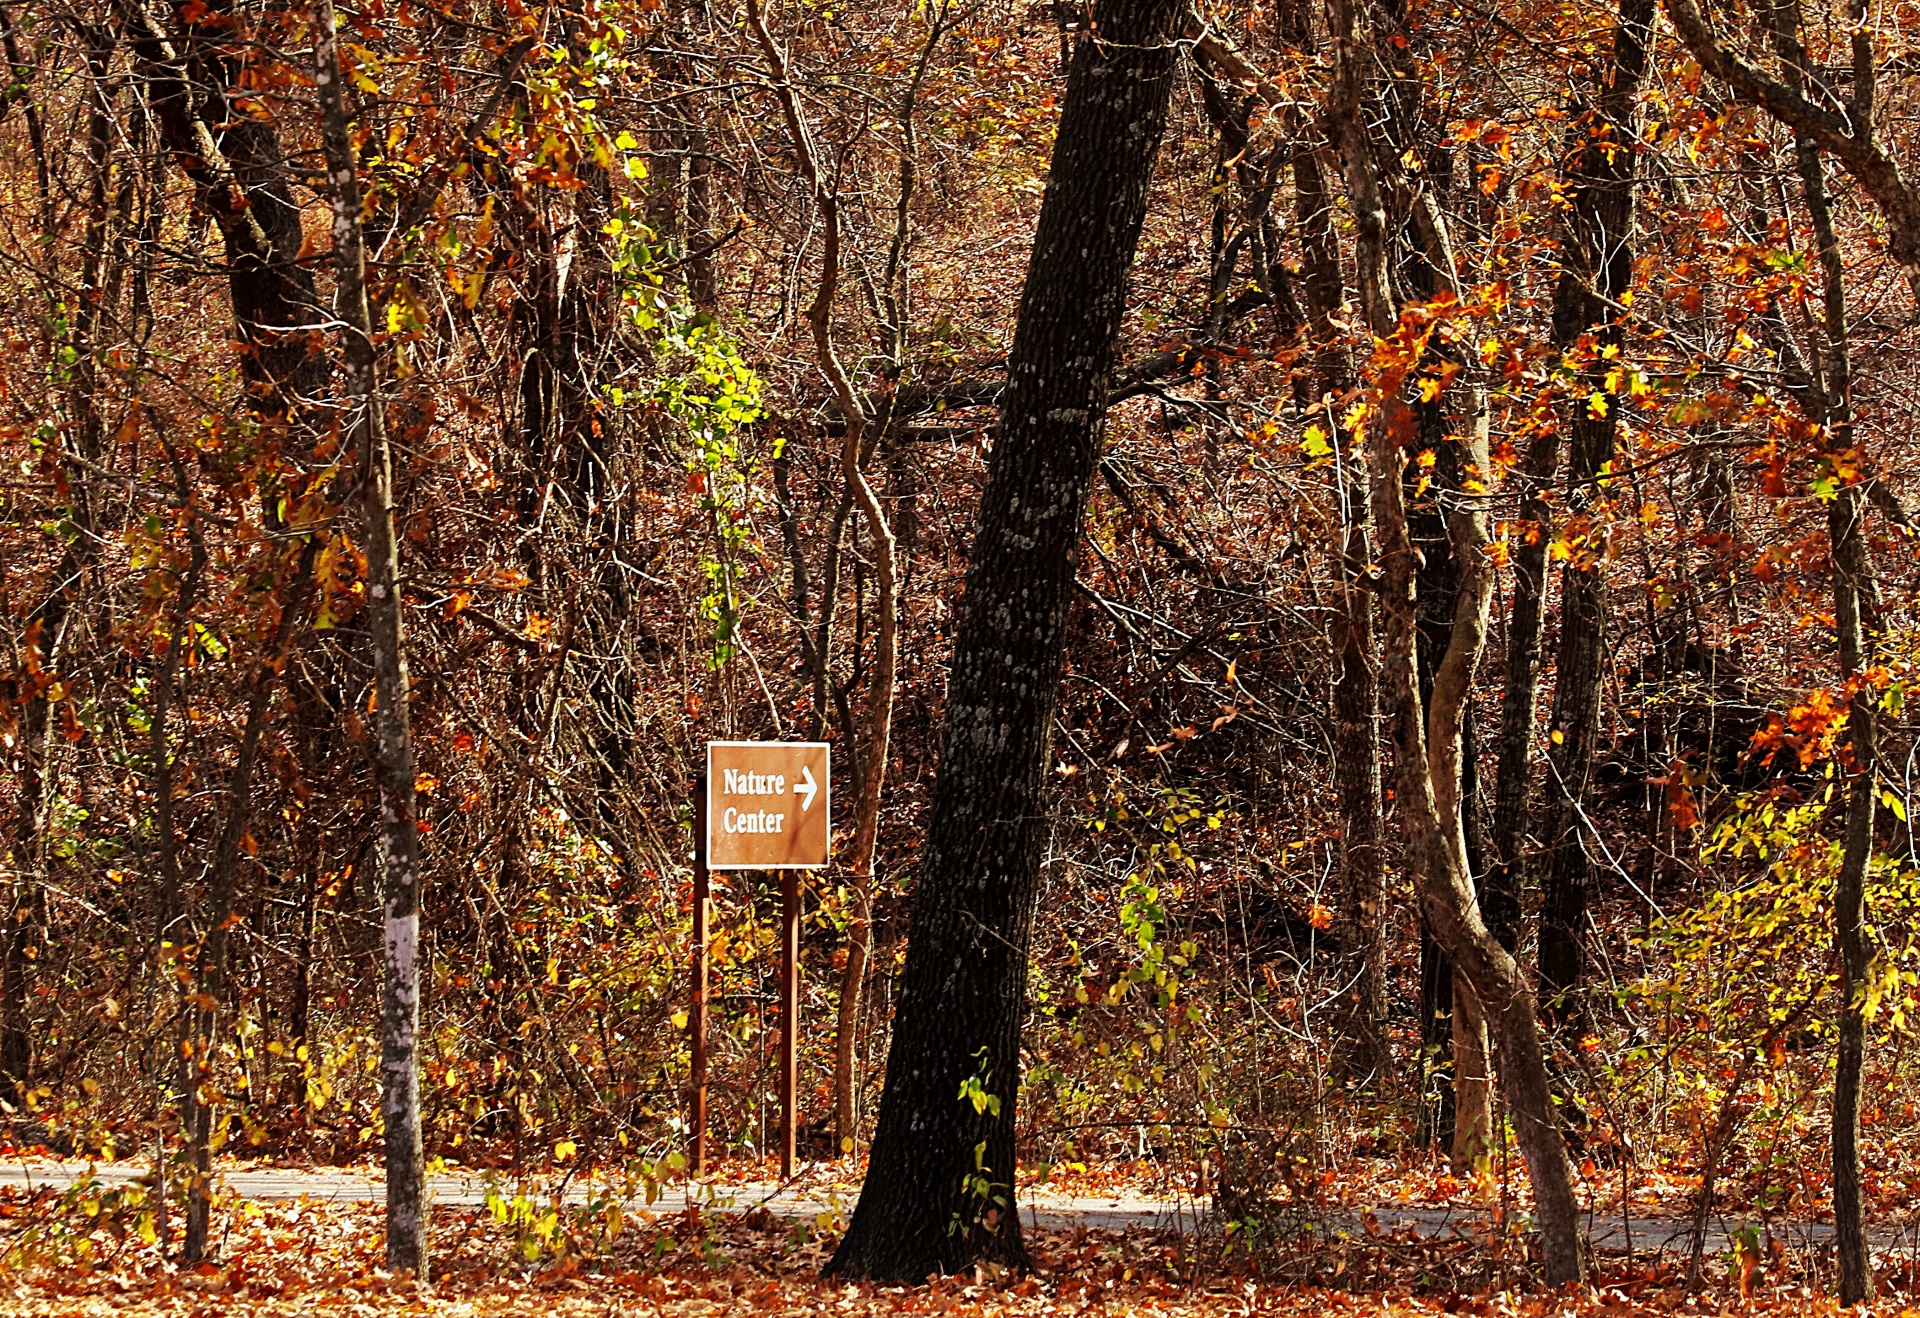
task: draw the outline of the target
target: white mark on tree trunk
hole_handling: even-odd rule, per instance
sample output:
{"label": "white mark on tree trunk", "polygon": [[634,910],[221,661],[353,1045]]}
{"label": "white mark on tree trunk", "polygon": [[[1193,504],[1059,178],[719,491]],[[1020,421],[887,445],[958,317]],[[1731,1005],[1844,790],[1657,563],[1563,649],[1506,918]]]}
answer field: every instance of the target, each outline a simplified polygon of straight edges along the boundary
{"label": "white mark on tree trunk", "polygon": [[[414,971],[417,953],[419,919],[417,913],[403,916],[389,916],[385,923],[384,944],[388,964],[394,977],[403,985],[415,984]],[[399,1022],[390,1020],[388,1026],[390,1032]],[[405,1044],[410,1047],[412,1041],[410,1030]]]}

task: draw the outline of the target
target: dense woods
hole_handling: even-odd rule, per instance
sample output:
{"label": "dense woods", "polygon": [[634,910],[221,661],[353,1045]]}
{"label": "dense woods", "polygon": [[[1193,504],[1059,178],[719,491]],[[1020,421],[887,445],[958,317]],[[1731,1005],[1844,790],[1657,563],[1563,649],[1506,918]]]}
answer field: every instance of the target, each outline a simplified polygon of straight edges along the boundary
{"label": "dense woods", "polygon": [[[914,2],[841,9],[829,0],[316,0],[15,0],[1,5],[0,191],[0,794],[0,1128],[13,1145],[151,1161],[159,1249],[200,1261],[223,1158],[385,1163],[388,1263],[427,1274],[430,1163],[559,1176],[589,1165],[659,1184],[686,1173],[695,786],[708,740],[832,741],[834,861],[802,883],[801,1152],[866,1171],[830,1273],[885,1282],[1031,1261],[1014,1202],[1036,1180],[1113,1174],[1203,1197],[1242,1254],[1277,1248],[1290,1208],[1407,1187],[1525,1208],[1538,1280],[1583,1276],[1582,1214],[1623,1208],[1692,1221],[1692,1286],[1716,1212],[1834,1223],[1821,1283],[1852,1304],[1887,1282],[1872,1232],[1911,1225],[1920,1167],[1914,784],[1916,397],[1920,382],[1920,15],[1890,0],[1710,0]],[[710,1157],[756,1163],[777,1143],[778,875],[715,874],[708,990]]]}

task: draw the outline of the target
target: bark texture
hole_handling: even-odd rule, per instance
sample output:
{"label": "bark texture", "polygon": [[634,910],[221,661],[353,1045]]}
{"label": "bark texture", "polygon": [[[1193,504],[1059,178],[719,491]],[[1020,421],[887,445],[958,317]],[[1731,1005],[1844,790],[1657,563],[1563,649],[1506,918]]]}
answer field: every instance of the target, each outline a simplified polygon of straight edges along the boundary
{"label": "bark texture", "polygon": [[320,106],[333,223],[337,315],[343,326],[345,366],[341,423],[360,458],[360,498],[368,554],[368,620],[376,704],[370,748],[378,792],[381,895],[384,919],[381,1043],[388,1267],[425,1281],[428,1263],[426,1186],[419,1099],[418,1037],[420,1016],[420,865],[414,757],[409,714],[409,684],[393,501],[392,457],[379,392],[361,217],[361,195],[331,0],[319,0],[315,7],[315,84]]}
{"label": "bark texture", "polygon": [[1075,51],[1022,301],[959,620],[935,788],[878,1125],[862,1195],[828,1273],[910,1283],[986,1259],[1019,1266],[1028,1262],[1013,1198],[1019,1043],[1045,811],[1045,775],[1084,514],[1096,465],[1125,294],[1171,90],[1177,5],[1171,0],[1109,0]]}
{"label": "bark texture", "polygon": [[221,0],[204,7],[178,42],[140,0],[116,0],[148,99],[175,163],[195,184],[195,202],[219,227],[225,250],[232,313],[243,350],[242,371],[264,416],[285,416],[320,393],[326,384],[327,362],[307,331],[319,314],[312,270],[298,259],[304,235],[285,166],[286,155],[271,121],[235,108],[244,69],[228,51],[235,18]]}

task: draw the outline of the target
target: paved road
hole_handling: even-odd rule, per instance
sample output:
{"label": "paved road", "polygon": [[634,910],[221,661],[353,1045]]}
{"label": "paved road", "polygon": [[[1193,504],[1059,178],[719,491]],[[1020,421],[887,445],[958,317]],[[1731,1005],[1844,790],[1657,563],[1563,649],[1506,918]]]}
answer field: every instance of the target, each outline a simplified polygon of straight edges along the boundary
{"label": "paved road", "polygon": [[[780,1217],[812,1217],[824,1213],[850,1214],[856,1194],[802,1178],[791,1185],[769,1182],[660,1187],[652,1203],[637,1194],[632,1206],[658,1213],[678,1213],[694,1202],[715,1211],[749,1212],[762,1208]],[[1039,1226],[1055,1228],[1193,1230],[1200,1212],[1193,1200],[1173,1201],[1126,1195],[1088,1198],[1042,1192],[1020,1196],[1024,1220]],[[221,1174],[222,1184],[245,1199],[281,1202],[306,1197],[325,1202],[382,1202],[385,1182],[377,1171],[346,1169],[228,1169]],[[151,1172],[150,1164],[127,1162],[36,1161],[0,1164],[0,1187],[65,1189],[90,1170],[101,1181],[110,1185],[143,1178]],[[486,1202],[491,1186],[485,1175],[449,1174],[429,1178],[429,1188],[436,1203],[475,1206]],[[577,1182],[568,1186],[567,1197],[577,1202],[586,1199],[589,1188]],[[499,1188],[511,1194],[514,1183],[504,1179]],[[605,1193],[606,1182],[595,1182],[595,1193]]]}
{"label": "paved road", "polygon": [[[1049,1228],[1195,1230],[1206,1208],[1204,1202],[1125,1195],[1092,1197],[1067,1195],[1040,1189],[1020,1196],[1024,1221]],[[651,1204],[636,1198],[633,1207],[660,1213],[676,1213],[697,1202],[713,1211],[745,1212],[763,1208],[776,1216],[802,1218],[851,1212],[854,1195],[803,1177],[789,1185],[767,1182],[724,1185],[662,1187]],[[244,1198],[267,1201],[307,1198],[325,1202],[382,1202],[384,1180],[371,1169],[228,1169],[221,1178],[227,1187]],[[1595,1213],[1586,1219],[1587,1235],[1595,1248],[1615,1253],[1687,1250],[1691,1222],[1671,1217],[1623,1219],[1616,1214]],[[1391,1206],[1372,1210],[1379,1230],[1390,1235],[1410,1231],[1421,1238],[1486,1237],[1491,1219],[1486,1210]],[[0,1164],[0,1187],[65,1189],[89,1171],[109,1185],[139,1179],[151,1170],[146,1164],[33,1161]],[[483,1175],[451,1174],[430,1178],[430,1188],[436,1203],[473,1206],[485,1203],[491,1185]],[[1774,1234],[1795,1250],[1821,1249],[1832,1239],[1830,1224],[1798,1222],[1774,1225]],[[1357,1209],[1303,1218],[1319,1232],[1359,1234],[1371,1230]],[[1710,1252],[1723,1253],[1746,1219],[1722,1215],[1712,1221],[1707,1244]],[[1878,1223],[1872,1232],[1879,1247],[1920,1248],[1913,1229]],[[576,1183],[568,1187],[568,1198],[583,1201],[588,1187]]]}

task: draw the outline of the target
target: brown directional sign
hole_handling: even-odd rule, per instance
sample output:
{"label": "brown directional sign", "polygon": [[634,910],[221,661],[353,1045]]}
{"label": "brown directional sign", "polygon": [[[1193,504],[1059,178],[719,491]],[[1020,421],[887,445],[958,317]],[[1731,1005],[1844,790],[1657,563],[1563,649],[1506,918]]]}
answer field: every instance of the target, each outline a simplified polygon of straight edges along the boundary
{"label": "brown directional sign", "polygon": [[825,743],[708,742],[707,811],[708,865],[714,870],[822,868],[826,865],[830,830],[830,746]]}

